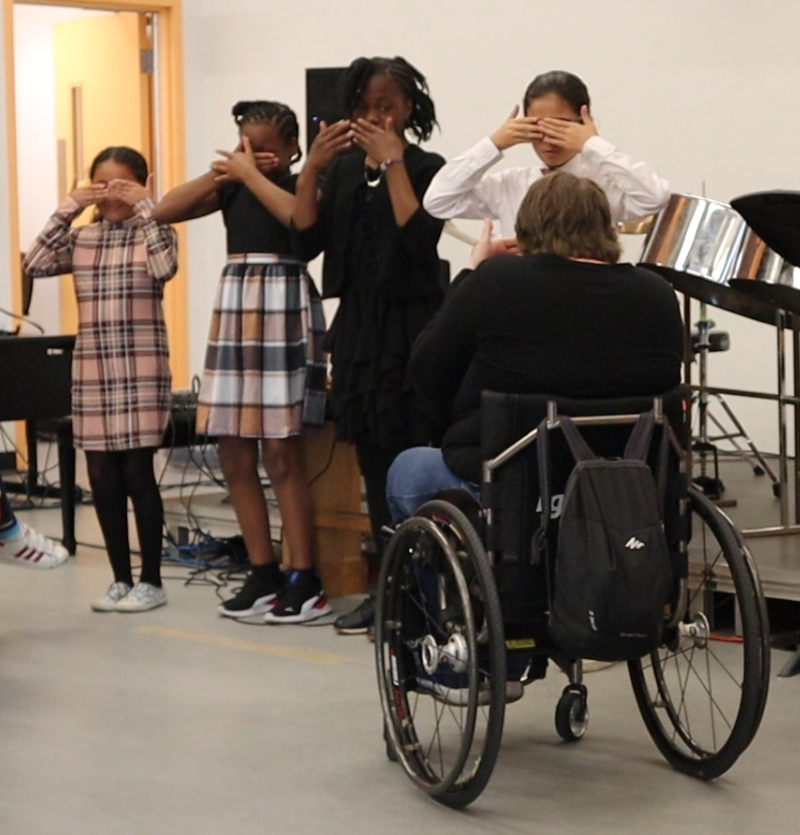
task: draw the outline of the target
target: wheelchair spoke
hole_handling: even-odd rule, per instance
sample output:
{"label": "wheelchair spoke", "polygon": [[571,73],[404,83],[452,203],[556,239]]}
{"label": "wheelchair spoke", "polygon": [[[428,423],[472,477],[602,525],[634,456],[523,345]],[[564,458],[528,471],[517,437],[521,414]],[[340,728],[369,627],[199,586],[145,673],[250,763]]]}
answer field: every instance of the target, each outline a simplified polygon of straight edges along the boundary
{"label": "wheelchair spoke", "polygon": [[[382,614],[379,630],[382,643],[391,646],[391,656],[384,653],[379,680],[385,720],[391,725],[396,754],[409,777],[429,794],[449,805],[462,806],[472,801],[484,787],[496,759],[502,728],[503,704],[498,705],[496,688],[488,694],[494,704],[486,705],[486,682],[491,680],[490,672],[503,649],[502,625],[491,570],[481,544],[468,522],[454,507],[432,502],[428,516],[424,512],[401,525],[387,547],[378,587],[379,608]],[[485,640],[478,643],[478,629],[490,614]]]}
{"label": "wheelchair spoke", "polygon": [[[650,734],[669,762],[683,772],[709,780],[725,772],[749,745],[761,720],[768,682],[768,656],[766,616],[752,558],[727,517],[697,491],[689,491],[694,535],[689,550],[689,592],[686,612],[681,623],[664,634],[665,645],[656,654],[629,665],[637,701]],[[737,639],[727,640],[723,633],[735,624]]]}

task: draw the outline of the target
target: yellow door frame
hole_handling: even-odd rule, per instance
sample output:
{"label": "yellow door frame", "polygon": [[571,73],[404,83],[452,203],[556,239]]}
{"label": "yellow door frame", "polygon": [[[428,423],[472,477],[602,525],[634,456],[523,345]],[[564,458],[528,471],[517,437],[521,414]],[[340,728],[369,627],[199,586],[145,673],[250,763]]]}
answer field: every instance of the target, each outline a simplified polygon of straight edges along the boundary
{"label": "yellow door frame", "polygon": [[[3,0],[7,149],[10,252],[9,274],[12,282],[12,299],[15,312],[21,311],[20,263],[18,253],[19,225],[14,57],[14,42],[13,9],[15,4],[69,6],[106,11],[131,12],[154,12],[158,14],[159,120],[159,140],[162,183],[160,187],[163,193],[185,180],[185,133],[183,109],[183,65],[181,0]],[[168,330],[171,335],[170,349],[174,387],[187,387],[189,379],[188,358],[188,311],[185,266],[181,266],[176,276],[167,286],[167,302],[164,307]],[[178,229],[181,264],[185,264],[185,233],[182,224]]]}

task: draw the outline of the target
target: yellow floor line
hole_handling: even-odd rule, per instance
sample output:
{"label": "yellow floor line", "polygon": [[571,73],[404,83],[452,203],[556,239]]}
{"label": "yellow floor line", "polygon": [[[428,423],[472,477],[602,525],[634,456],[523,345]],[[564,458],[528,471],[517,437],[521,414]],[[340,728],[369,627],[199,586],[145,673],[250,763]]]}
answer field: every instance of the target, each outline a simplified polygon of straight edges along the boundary
{"label": "yellow floor line", "polygon": [[140,633],[193,642],[207,645],[247,651],[322,664],[332,664],[347,663],[349,659],[343,656],[240,639],[234,639],[216,635],[192,632],[179,629],[155,626],[146,626],[135,629]]}

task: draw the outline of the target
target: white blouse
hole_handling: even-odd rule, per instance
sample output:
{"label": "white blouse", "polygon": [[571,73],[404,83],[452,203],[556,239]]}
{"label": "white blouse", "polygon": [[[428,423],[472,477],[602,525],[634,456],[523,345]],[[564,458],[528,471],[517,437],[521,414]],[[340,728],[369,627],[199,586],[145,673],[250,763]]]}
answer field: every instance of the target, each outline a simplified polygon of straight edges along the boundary
{"label": "white blouse", "polygon": [[[543,175],[539,167],[514,167],[490,174],[485,172],[503,156],[489,137],[485,137],[467,152],[451,160],[436,173],[424,197],[423,206],[432,216],[443,219],[462,218],[500,220],[502,236],[514,236],[518,209],[531,184]],[[609,200],[613,219],[619,222],[645,217],[659,211],[667,202],[670,195],[668,182],[656,174],[646,163],[635,161],[600,136],[592,136],[586,142],[581,151],[559,169],[594,181],[603,189]]]}

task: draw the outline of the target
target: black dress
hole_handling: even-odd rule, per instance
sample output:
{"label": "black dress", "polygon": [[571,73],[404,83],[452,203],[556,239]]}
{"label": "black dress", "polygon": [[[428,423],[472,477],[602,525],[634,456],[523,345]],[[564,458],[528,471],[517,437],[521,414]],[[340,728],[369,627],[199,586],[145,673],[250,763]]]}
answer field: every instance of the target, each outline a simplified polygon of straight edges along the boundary
{"label": "black dress", "polygon": [[[307,261],[324,249],[323,298],[338,297],[341,303],[324,343],[332,362],[331,412],[339,439],[394,450],[437,440],[437,416],[425,407],[408,380],[407,367],[413,342],[440,306],[443,296],[437,246],[443,223],[419,208],[403,227],[396,225],[385,180],[380,178],[367,182],[364,152],[354,151],[335,160],[323,183],[317,225],[294,234],[295,253]],[[407,172],[420,202],[432,177],[443,164],[443,158],[409,145],[404,154]]]}

